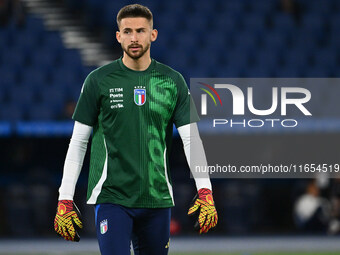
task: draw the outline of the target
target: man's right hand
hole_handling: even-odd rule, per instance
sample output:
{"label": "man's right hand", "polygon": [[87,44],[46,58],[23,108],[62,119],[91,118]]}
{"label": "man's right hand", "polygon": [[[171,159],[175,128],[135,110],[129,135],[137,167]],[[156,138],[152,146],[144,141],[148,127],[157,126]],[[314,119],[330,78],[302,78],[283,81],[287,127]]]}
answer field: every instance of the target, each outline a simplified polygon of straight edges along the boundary
{"label": "man's right hand", "polygon": [[56,232],[66,240],[71,241],[77,242],[81,239],[80,238],[78,231],[79,229],[83,228],[81,218],[80,220],[81,215],[77,207],[72,200],[60,200],[58,203],[57,211],[54,222],[54,228]]}

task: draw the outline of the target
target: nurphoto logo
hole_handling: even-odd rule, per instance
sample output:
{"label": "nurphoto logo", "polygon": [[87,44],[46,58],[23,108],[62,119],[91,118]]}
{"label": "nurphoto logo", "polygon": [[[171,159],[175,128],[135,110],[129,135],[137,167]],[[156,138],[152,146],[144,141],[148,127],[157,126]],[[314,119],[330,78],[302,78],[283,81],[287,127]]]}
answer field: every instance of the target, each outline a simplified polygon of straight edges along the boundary
{"label": "nurphoto logo", "polygon": [[[296,127],[299,121],[295,118],[287,118],[287,107],[293,108],[302,116],[312,116],[311,112],[306,105],[311,99],[311,91],[302,87],[288,87],[269,86],[265,87],[265,96],[271,98],[270,105],[265,108],[256,107],[255,104],[261,102],[262,98],[258,96],[254,96],[257,88],[252,86],[242,87],[229,83],[218,83],[210,84],[203,82],[197,82],[200,92],[200,110],[199,112],[201,116],[209,116],[210,113],[216,113],[218,107],[219,109],[219,115],[225,110],[231,110],[233,118],[252,114],[258,118],[230,119],[225,118],[226,114],[221,118],[212,118],[212,126],[227,125],[232,127],[237,125],[252,128],[260,128],[265,126],[274,127],[277,125],[284,127]],[[232,100],[225,99],[226,96],[231,96]],[[276,118],[270,118],[274,113]],[[214,103],[209,105],[209,100]],[[282,118],[277,118],[278,115]]]}

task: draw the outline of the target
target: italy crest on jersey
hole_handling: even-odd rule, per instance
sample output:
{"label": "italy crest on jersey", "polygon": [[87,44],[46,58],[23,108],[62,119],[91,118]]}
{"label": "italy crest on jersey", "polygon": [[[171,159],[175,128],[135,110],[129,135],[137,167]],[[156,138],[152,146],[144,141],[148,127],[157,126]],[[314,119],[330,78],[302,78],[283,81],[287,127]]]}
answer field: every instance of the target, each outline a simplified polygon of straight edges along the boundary
{"label": "italy crest on jersey", "polygon": [[140,106],[144,105],[144,104],[146,100],[146,90],[144,89],[134,89],[134,101],[136,105]]}

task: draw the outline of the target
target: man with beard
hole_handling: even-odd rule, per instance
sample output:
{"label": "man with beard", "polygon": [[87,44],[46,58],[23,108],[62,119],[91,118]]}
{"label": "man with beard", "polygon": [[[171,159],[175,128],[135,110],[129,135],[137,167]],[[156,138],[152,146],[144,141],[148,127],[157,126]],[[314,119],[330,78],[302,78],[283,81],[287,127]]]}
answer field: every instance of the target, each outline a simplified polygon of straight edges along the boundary
{"label": "man with beard", "polygon": [[[59,191],[59,200],[55,222],[55,231],[67,240],[79,241],[78,228],[83,226],[78,211],[73,201],[75,187],[82,165],[89,137],[93,128],[87,203],[95,205],[95,217],[97,236],[101,253],[105,255],[112,254],[129,255],[131,240],[136,254],[168,254],[170,229],[170,208],[174,206],[174,201],[170,176],[168,156],[172,138],[173,124],[175,124],[182,139],[187,159],[193,170],[195,165],[207,165],[202,142],[199,136],[196,123],[199,119],[187,86],[182,76],[171,68],[150,58],[150,47],[157,37],[157,30],[153,28],[153,17],[151,11],[145,6],[134,4],[123,7],[117,15],[118,30],[115,35],[123,50],[123,57],[95,70],[88,75],[82,88],[80,97],[73,115],[75,122],[73,133],[66,157],[62,182]],[[199,233],[205,233],[217,224],[217,215],[213,199],[209,177],[206,174],[205,178],[195,176],[195,181],[198,192],[187,214],[199,213],[195,226]],[[190,160],[190,147],[193,155]]]}

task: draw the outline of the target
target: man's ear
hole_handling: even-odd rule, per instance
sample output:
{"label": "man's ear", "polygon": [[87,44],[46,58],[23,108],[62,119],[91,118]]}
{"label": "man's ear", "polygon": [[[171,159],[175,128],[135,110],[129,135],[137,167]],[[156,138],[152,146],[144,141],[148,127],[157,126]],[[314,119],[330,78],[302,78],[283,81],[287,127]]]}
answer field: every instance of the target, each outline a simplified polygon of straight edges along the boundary
{"label": "man's ear", "polygon": [[151,42],[153,42],[157,39],[158,33],[159,32],[155,29],[153,29],[151,35]]}
{"label": "man's ear", "polygon": [[121,40],[120,35],[120,31],[116,31],[116,38],[119,43],[121,43],[121,41],[120,38]]}

